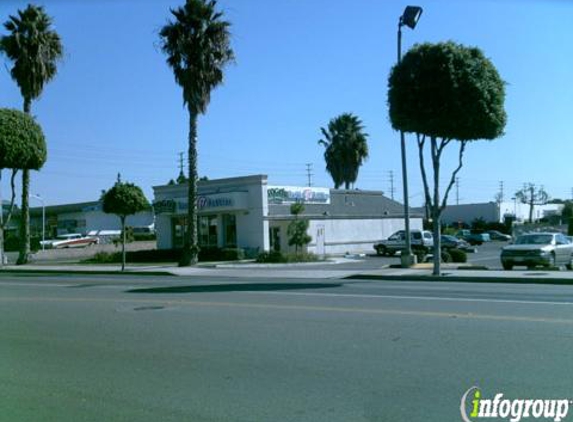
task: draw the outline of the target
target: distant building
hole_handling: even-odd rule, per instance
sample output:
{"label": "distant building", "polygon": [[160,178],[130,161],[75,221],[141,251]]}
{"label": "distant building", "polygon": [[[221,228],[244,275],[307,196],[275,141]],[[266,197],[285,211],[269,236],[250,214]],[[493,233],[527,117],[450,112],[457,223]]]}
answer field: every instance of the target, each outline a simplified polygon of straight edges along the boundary
{"label": "distant building", "polygon": [[[453,205],[448,205],[444,210],[442,214],[442,222],[448,225],[452,225],[464,223],[470,225],[475,219],[482,219],[488,222],[498,222],[502,223],[508,219],[519,222],[527,222],[529,218],[529,205],[516,201],[510,202],[503,202],[499,204],[495,202],[467,204]],[[545,205],[535,205],[533,211],[533,220],[535,221],[555,215],[560,215],[564,205],[562,204],[547,204]],[[423,208],[414,208],[418,212],[423,212]]]}
{"label": "distant building", "polygon": [[[306,205],[302,217],[309,220],[309,234],[312,239],[306,250],[319,254],[336,254],[366,252],[373,253],[373,244],[404,228],[403,205],[388,198],[378,191],[340,190],[313,187],[267,186],[267,175],[250,176],[211,180],[198,182],[198,234],[200,247],[238,247],[258,251],[272,250],[289,251],[287,228],[293,217],[290,213],[290,204],[299,201]],[[162,249],[182,247],[188,207],[187,194],[187,184],[154,186],[154,207],[156,215],[156,228],[158,247]],[[412,214],[411,227],[418,230],[422,227],[422,214]]]}
{"label": "distant building", "polygon": [[[57,235],[71,233],[77,233],[86,234],[91,231],[108,230],[121,230],[120,218],[113,214],[107,214],[103,212],[101,202],[95,201],[93,202],[88,202],[47,206],[45,208],[46,230],[46,237],[53,237]],[[154,219],[152,209],[127,217],[126,222],[126,226],[137,227],[147,227],[153,225]],[[32,232],[37,233],[41,233],[42,229],[42,207],[30,208],[30,227]]]}

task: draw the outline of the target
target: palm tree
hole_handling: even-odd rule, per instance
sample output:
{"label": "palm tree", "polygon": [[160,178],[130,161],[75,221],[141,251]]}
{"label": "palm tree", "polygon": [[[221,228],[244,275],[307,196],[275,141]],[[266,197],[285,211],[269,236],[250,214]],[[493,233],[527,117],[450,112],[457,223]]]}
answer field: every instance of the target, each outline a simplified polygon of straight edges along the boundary
{"label": "palm tree", "polygon": [[223,82],[223,67],[234,60],[234,54],[230,46],[229,22],[222,20],[223,14],[215,10],[217,4],[215,0],[186,0],[185,5],[171,10],[174,20],[167,23],[160,31],[161,49],[166,54],[168,65],[172,68],[176,82],[183,89],[183,103],[187,107],[190,119],[188,152],[189,170],[187,231],[180,266],[195,265],[198,259],[197,212],[197,122],[199,114],[204,114],[209,103],[212,90]]}
{"label": "palm tree", "polygon": [[[13,64],[10,71],[12,79],[17,83],[23,98],[23,111],[30,115],[32,102],[40,96],[46,83],[53,79],[57,73],[57,62],[62,58],[63,49],[60,37],[52,28],[52,19],[41,6],[28,5],[25,10],[18,10],[17,16],[10,16],[8,21],[3,25],[10,34],[0,37],[0,49]],[[29,208],[29,197],[30,169],[23,169],[22,184],[22,208],[20,232],[21,246],[18,260],[18,264],[24,264],[28,261],[30,250]]]}
{"label": "palm tree", "polygon": [[326,129],[320,128],[324,138],[317,142],[325,147],[324,157],[326,162],[326,168],[333,180],[335,189],[337,189],[344,184],[345,188],[349,189],[351,184],[354,184],[358,176],[359,168],[368,157],[367,134],[363,132],[364,126],[359,118],[350,113],[344,113],[330,121]]}

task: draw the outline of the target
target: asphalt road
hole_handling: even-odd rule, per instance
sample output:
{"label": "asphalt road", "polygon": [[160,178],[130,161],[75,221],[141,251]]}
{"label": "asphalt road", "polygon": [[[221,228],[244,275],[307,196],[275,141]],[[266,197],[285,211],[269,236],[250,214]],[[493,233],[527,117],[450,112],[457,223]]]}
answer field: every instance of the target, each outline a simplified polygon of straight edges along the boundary
{"label": "asphalt road", "polygon": [[499,391],[512,398],[573,398],[571,348],[573,337],[573,287],[559,286],[447,283],[291,280],[247,282],[243,280],[92,276],[0,276],[0,421],[274,421],[460,421],[459,403],[464,392],[474,385],[481,386],[483,397],[492,397]]}

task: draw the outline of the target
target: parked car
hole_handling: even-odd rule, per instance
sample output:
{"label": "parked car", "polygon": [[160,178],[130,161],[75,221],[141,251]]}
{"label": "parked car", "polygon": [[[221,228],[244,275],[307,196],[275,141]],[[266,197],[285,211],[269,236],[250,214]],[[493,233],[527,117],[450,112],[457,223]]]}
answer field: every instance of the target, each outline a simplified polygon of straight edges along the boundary
{"label": "parked car", "polygon": [[441,235],[440,237],[441,245],[442,249],[448,250],[449,249],[459,249],[468,252],[475,252],[476,250],[475,246],[470,245],[469,243],[462,239],[459,239],[454,236],[448,235]]}
{"label": "parked car", "polygon": [[[385,255],[392,256],[397,252],[406,249],[406,238],[404,229],[392,234],[387,240],[382,240],[374,244],[374,248],[378,255]],[[434,243],[432,233],[425,230],[417,230],[415,229],[410,231],[411,243],[412,251],[415,253],[420,253],[427,254],[432,248]]]}
{"label": "parked car", "polygon": [[41,241],[40,245],[47,249],[55,249],[72,248],[83,247],[93,245],[98,243],[98,238],[90,236],[84,236],[78,233],[74,233],[70,234],[66,234],[57,236],[56,239]]}
{"label": "parked car", "polygon": [[492,241],[488,233],[473,233],[467,229],[463,229],[456,232],[456,237],[460,238],[466,241],[472,245],[480,245],[486,242]]}
{"label": "parked car", "polygon": [[500,232],[501,231],[494,230],[490,230],[486,233],[488,233],[491,239],[492,240],[509,241],[513,238],[511,236]]}
{"label": "parked car", "polygon": [[567,269],[573,269],[573,244],[567,237],[560,233],[531,233],[518,236],[513,244],[503,247],[501,253],[500,257],[502,265],[505,270],[510,270],[517,265],[525,266],[531,269],[537,266],[553,267],[555,266],[566,265]]}

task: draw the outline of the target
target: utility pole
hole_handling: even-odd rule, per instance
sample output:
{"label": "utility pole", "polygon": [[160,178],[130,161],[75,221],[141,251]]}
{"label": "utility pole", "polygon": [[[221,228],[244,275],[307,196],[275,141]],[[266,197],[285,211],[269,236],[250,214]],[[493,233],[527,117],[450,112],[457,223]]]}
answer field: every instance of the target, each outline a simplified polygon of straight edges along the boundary
{"label": "utility pole", "polygon": [[504,202],[504,183],[505,182],[501,181],[499,183],[499,203],[502,204],[500,203]]}
{"label": "utility pole", "polygon": [[312,168],[313,164],[311,163],[307,163],[306,165],[307,179],[308,187],[311,187],[312,185],[312,175],[313,177]]}
{"label": "utility pole", "polygon": [[391,199],[394,200],[395,187],[394,186],[394,173],[391,169],[389,172],[390,190]]}
{"label": "utility pole", "polygon": [[455,178],[456,196],[456,205],[459,205],[459,185],[460,185],[459,181],[459,177],[457,177]]}
{"label": "utility pole", "polygon": [[183,174],[184,162],[184,152],[180,152],[178,153],[179,157],[179,164],[180,174]]}

